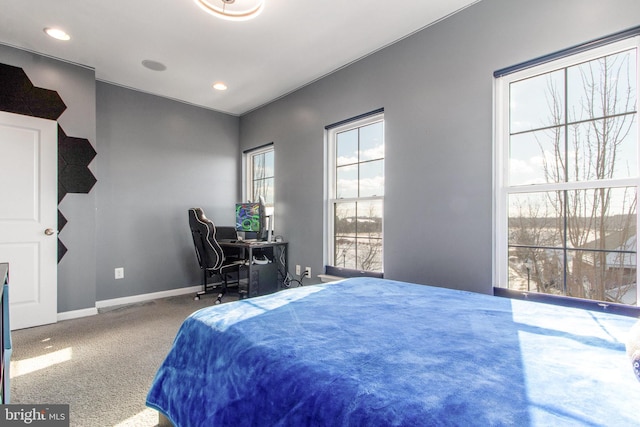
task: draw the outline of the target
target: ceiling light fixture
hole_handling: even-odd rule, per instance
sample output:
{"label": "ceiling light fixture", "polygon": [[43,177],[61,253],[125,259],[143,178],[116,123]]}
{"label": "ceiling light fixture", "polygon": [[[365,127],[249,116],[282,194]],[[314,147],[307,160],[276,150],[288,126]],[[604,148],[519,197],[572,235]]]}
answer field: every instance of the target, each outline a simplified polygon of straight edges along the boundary
{"label": "ceiling light fixture", "polygon": [[213,88],[220,91],[223,91],[227,89],[227,85],[225,83],[221,82],[217,82],[213,84]]}
{"label": "ceiling light fixture", "polygon": [[66,41],[70,40],[71,37],[64,31],[60,29],[47,27],[43,29],[44,32],[51,37],[56,39],[59,40]]}
{"label": "ceiling light fixture", "polygon": [[242,21],[252,19],[260,14],[264,5],[264,0],[194,0],[197,5],[205,11],[219,18],[236,21]]}
{"label": "ceiling light fixture", "polygon": [[148,69],[155,71],[163,71],[167,68],[164,64],[157,61],[151,60],[142,60],[142,65]]}

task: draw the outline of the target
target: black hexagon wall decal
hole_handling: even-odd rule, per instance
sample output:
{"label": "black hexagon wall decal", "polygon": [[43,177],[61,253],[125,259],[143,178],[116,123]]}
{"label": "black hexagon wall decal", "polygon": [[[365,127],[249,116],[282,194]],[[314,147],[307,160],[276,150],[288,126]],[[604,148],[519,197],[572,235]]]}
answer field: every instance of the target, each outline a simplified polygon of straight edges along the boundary
{"label": "black hexagon wall decal", "polygon": [[11,66],[4,64],[0,64],[0,80],[3,84],[0,84],[0,110],[25,115],[31,115],[24,98],[25,94],[29,93],[33,87],[31,82],[21,68]]}
{"label": "black hexagon wall decal", "polygon": [[[0,110],[13,113],[53,120],[57,120],[67,108],[57,91],[36,87],[32,83],[22,68],[0,63]],[[67,136],[63,129],[58,125],[58,202],[59,204],[67,193],[89,193],[97,181],[88,166],[97,154],[87,139],[71,137]],[[58,237],[58,263],[67,252],[66,247]],[[67,222],[66,218],[58,211],[58,227],[60,231]]]}
{"label": "black hexagon wall decal", "polygon": [[59,202],[68,193],[89,193],[97,181],[95,177],[88,168],[88,166],[96,155],[95,151],[90,143],[87,139],[67,136],[63,129],[59,125],[58,132],[58,160]]}
{"label": "black hexagon wall decal", "polygon": [[58,204],[60,204],[60,203],[66,194],[66,191],[64,187],[61,183],[58,177]]}
{"label": "black hexagon wall decal", "polygon": [[88,193],[96,182],[97,180],[88,168],[83,165],[68,165],[61,171],[59,171],[59,182],[67,193]]}
{"label": "black hexagon wall decal", "polygon": [[81,138],[70,137],[65,134],[63,130],[59,126],[58,145],[58,155],[65,160],[67,164],[74,165],[81,165],[88,166],[97,154],[87,139]]}
{"label": "black hexagon wall decal", "polygon": [[26,100],[29,109],[34,117],[39,117],[52,120],[57,120],[66,108],[66,106],[56,91],[34,87],[27,95]]}
{"label": "black hexagon wall decal", "polygon": [[63,229],[67,222],[67,220],[65,216],[58,210],[58,232],[59,232]]}
{"label": "black hexagon wall decal", "polygon": [[57,120],[66,108],[66,106],[56,91],[35,87],[34,86],[21,68],[4,64],[0,64],[0,80],[2,83],[0,86],[0,109],[8,112],[53,120]]}
{"label": "black hexagon wall decal", "polygon": [[62,257],[66,254],[67,250],[66,246],[62,243],[62,242],[58,237],[58,263],[61,261]]}

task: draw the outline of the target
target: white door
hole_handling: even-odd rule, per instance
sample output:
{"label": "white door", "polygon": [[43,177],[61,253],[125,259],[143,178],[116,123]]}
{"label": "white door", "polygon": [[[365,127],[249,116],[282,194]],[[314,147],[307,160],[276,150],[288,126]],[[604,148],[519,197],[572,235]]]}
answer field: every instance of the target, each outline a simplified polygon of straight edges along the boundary
{"label": "white door", "polygon": [[9,262],[9,292],[11,329],[18,329],[57,322],[57,125],[55,121],[8,113],[0,111],[0,262]]}

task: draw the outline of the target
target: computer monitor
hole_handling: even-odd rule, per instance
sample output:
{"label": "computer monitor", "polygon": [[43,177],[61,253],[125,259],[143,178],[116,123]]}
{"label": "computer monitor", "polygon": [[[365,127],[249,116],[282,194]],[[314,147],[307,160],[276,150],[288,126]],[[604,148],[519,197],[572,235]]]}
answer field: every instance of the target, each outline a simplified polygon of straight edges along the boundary
{"label": "computer monitor", "polygon": [[261,195],[258,202],[245,202],[236,204],[236,230],[239,232],[244,232],[245,240],[249,240],[253,239],[270,241],[270,237],[269,228],[273,226],[267,223],[266,207],[264,198]]}
{"label": "computer monitor", "polygon": [[237,231],[241,232],[256,233],[260,238],[262,234],[264,219],[264,210],[259,202],[248,202],[244,203],[236,203],[236,214],[235,227]]}

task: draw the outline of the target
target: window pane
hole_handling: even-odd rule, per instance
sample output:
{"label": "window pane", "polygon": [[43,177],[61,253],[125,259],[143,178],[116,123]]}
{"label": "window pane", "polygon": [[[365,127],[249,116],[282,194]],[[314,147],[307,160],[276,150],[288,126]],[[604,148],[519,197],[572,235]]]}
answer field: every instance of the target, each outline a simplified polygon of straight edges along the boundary
{"label": "window pane", "polygon": [[263,180],[254,181],[254,192],[252,200],[257,201],[261,194],[265,199],[266,205],[272,206],[274,203],[274,178],[261,179]]}
{"label": "window pane", "polygon": [[258,201],[260,196],[265,197],[266,206],[273,207],[274,203],[274,160],[275,156],[273,148],[268,150],[255,153],[249,155],[247,169],[247,179],[250,179],[247,191],[247,200]]}
{"label": "window pane", "polygon": [[636,254],[625,254],[604,252],[569,251],[569,271],[567,277],[567,296],[603,301],[609,301],[635,305],[637,300],[636,271]]}
{"label": "window pane", "polygon": [[616,250],[636,250],[636,241],[637,197],[635,188],[603,188],[599,189],[572,190],[568,192],[568,218],[567,223],[568,247],[577,249]]}
{"label": "window pane", "polygon": [[509,248],[509,279],[508,288],[513,290],[546,293],[558,295],[564,295],[564,250],[524,248]]}
{"label": "window pane", "polygon": [[267,152],[264,155],[264,173],[265,177],[273,177],[274,175],[275,166],[274,161],[274,151],[272,150]]}
{"label": "window pane", "polygon": [[359,160],[361,161],[380,159],[384,158],[383,129],[382,121],[360,128],[360,143]]}
{"label": "window pane", "polygon": [[383,203],[379,200],[372,201],[363,201],[357,202],[357,231],[358,237],[375,238],[382,238],[382,227]]}
{"label": "window pane", "polygon": [[525,185],[561,182],[565,181],[565,140],[563,127],[555,127],[544,130],[529,132],[511,136],[509,151],[509,185]]}
{"label": "window pane", "polygon": [[636,67],[636,50],[629,50],[570,67],[567,71],[568,85],[568,104],[569,120],[573,122],[605,117],[635,111],[637,94]]}
{"label": "window pane", "polygon": [[353,164],[358,162],[358,128],[337,134],[336,139],[336,166],[339,166],[349,164]]}
{"label": "window pane", "polygon": [[563,194],[559,192],[540,192],[536,193],[516,194],[509,195],[508,202],[509,207],[508,226],[508,244],[541,247],[556,247],[560,248],[564,246],[563,241]]}
{"label": "window pane", "polygon": [[334,231],[335,235],[334,242],[334,261],[333,265],[348,268],[356,268],[356,243],[357,225],[356,202],[349,202],[347,203],[336,203],[334,207]]}
{"label": "window pane", "polygon": [[383,205],[382,201],[377,200],[375,201],[365,201],[357,203],[357,268],[362,270],[371,271],[381,271],[382,267],[382,223]]}
{"label": "window pane", "polygon": [[357,269],[356,244],[356,238],[349,238],[341,236],[336,236],[335,247],[334,266],[342,267],[352,269]]}
{"label": "window pane", "polygon": [[589,121],[568,127],[570,134],[569,139],[570,161],[568,169],[570,172],[569,181],[578,181],[625,178],[636,176],[638,172],[637,163],[637,133],[636,114],[628,114],[600,120]]}
{"label": "window pane", "polygon": [[361,197],[380,196],[384,195],[384,167],[383,160],[379,160],[377,161],[373,161],[360,164],[359,195]]}
{"label": "window pane", "polygon": [[336,198],[349,198],[358,197],[358,166],[356,165],[343,166],[336,168]]}
{"label": "window pane", "polygon": [[510,133],[514,133],[556,125],[564,121],[564,73],[562,69],[554,72],[511,83],[510,88]]}
{"label": "window pane", "polygon": [[344,236],[355,237],[357,232],[356,209],[356,202],[349,202],[347,203],[336,203],[334,209],[334,230],[336,236]]}
{"label": "window pane", "polygon": [[357,238],[357,269],[368,271],[382,271],[382,239]]}
{"label": "window pane", "polygon": [[252,162],[253,176],[254,180],[264,178],[265,176],[265,157],[264,153],[260,153],[262,154],[257,154],[252,156]]}

